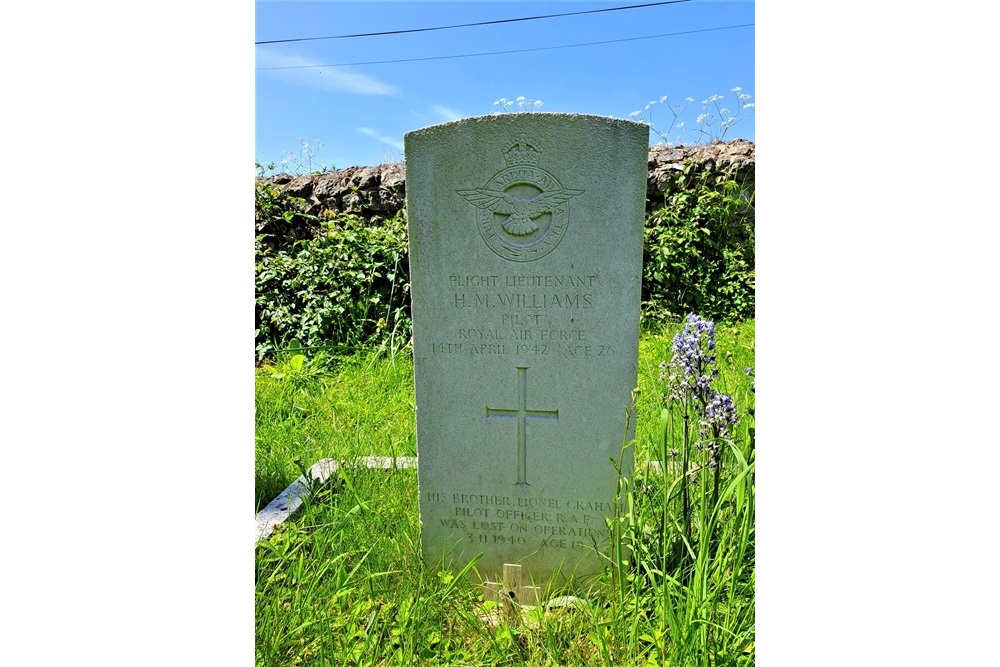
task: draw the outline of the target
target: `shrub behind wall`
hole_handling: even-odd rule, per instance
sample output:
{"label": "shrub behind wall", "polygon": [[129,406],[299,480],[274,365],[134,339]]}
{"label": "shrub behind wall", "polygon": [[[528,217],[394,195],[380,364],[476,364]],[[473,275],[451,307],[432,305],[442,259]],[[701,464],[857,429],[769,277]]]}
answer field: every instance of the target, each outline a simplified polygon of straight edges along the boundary
{"label": "shrub behind wall", "polygon": [[741,320],[753,317],[755,304],[755,268],[754,193],[728,175],[694,171],[690,165],[676,176],[676,184],[661,208],[655,210],[647,217],[644,238],[643,279],[642,292],[643,316],[648,321],[678,320],[691,312],[713,320]]}
{"label": "shrub behind wall", "polygon": [[289,247],[275,249],[266,244],[267,239],[258,238],[256,265],[256,345],[258,361],[274,357],[276,351],[286,348],[293,339],[306,348],[354,348],[384,345],[399,347],[405,344],[410,334],[408,258],[405,215],[399,214],[390,219],[372,222],[351,214],[337,214],[319,222],[319,232],[311,239],[297,240]]}

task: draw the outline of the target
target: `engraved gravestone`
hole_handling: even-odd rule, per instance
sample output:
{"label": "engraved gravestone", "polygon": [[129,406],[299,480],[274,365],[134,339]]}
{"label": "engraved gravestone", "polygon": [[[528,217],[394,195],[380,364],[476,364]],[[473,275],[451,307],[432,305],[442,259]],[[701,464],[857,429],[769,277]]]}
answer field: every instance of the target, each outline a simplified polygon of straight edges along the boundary
{"label": "engraved gravestone", "polygon": [[[410,132],[405,137],[422,550],[428,564],[460,568],[482,552],[476,567],[481,578],[499,578],[505,563],[522,565],[525,583],[585,581],[600,573],[610,537],[606,521],[614,509],[617,474],[610,460],[621,460],[628,405],[636,382],[643,224],[647,171],[648,127],[634,122],[587,115],[527,113],[465,119]],[[630,448],[624,454],[624,474],[632,471]]]}

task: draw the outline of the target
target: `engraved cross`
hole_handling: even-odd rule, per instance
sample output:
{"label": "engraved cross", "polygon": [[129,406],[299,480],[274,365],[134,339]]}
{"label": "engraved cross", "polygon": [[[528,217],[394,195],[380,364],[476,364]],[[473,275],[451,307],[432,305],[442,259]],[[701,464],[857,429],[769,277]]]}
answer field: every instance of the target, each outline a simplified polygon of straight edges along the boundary
{"label": "engraved cross", "polygon": [[528,367],[517,367],[517,407],[512,409],[498,409],[487,407],[487,419],[515,419],[517,423],[517,486],[527,486],[526,475],[526,429],[528,420],[553,420],[558,421],[558,410],[540,410],[527,408],[526,385],[526,372]]}

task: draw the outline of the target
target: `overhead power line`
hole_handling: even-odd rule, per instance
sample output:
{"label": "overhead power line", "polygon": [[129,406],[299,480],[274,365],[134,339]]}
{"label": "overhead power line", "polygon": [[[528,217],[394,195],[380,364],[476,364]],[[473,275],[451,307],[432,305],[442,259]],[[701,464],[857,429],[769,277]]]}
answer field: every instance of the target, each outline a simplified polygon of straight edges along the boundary
{"label": "overhead power line", "polygon": [[257,68],[256,71],[280,70],[331,67],[353,66],[383,64],[464,58],[532,52],[580,47],[642,40],[740,28],[753,27],[754,23],[661,34],[593,42],[564,45],[467,54],[461,54],[403,59],[315,65],[288,66]]}
{"label": "overhead power line", "polygon": [[433,27],[380,32],[351,34],[330,36],[261,41],[255,42],[255,45],[283,43],[320,40],[380,36],[423,32],[468,27],[500,24],[560,17],[618,11],[689,2],[691,0],[666,0],[668,1],[627,6],[615,7],[575,12],[496,20],[482,22]]}

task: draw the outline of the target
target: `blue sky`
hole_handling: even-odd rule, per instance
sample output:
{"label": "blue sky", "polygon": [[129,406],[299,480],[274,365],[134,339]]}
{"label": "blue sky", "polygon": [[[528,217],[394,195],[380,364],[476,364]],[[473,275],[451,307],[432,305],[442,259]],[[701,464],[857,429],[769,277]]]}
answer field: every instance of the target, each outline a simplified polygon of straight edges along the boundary
{"label": "blue sky", "polygon": [[[755,4],[751,1],[690,0],[675,4],[404,34],[255,45],[255,156],[258,162],[279,164],[293,154],[285,169],[290,171],[312,158],[312,166],[341,167],[378,164],[402,158],[403,133],[438,123],[500,111],[493,103],[504,97],[512,102],[510,110],[518,110],[517,97],[540,101],[537,111],[598,114],[625,118],[637,110],[672,142],[691,143],[698,117],[707,111],[714,115],[708,134],[717,137],[726,118],[739,117],[724,137],[754,139],[755,110],[736,111],[749,102],[755,105]],[[650,0],[529,2],[440,0],[435,2],[372,1],[366,2],[255,2],[255,42],[285,40],[437,27],[647,4]],[[677,117],[668,107],[684,106]],[[702,107],[714,94],[723,98]],[[664,139],[651,133],[651,144]]]}

